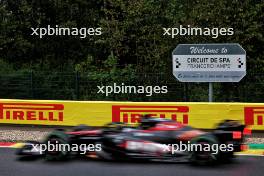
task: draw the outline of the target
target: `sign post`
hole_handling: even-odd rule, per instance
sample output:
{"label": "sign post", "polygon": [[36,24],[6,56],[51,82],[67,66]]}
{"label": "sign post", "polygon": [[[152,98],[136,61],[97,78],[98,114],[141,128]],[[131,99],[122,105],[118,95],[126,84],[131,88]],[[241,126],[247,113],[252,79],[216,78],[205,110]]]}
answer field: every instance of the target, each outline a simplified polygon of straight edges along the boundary
{"label": "sign post", "polygon": [[213,83],[211,82],[210,81],[209,86],[208,96],[209,98],[209,102],[213,102]]}
{"label": "sign post", "polygon": [[209,102],[213,102],[213,82],[239,82],[246,74],[246,52],[239,44],[235,43],[228,43],[226,44],[180,44],[174,49],[172,53],[173,69],[173,75],[181,82],[209,82]]}

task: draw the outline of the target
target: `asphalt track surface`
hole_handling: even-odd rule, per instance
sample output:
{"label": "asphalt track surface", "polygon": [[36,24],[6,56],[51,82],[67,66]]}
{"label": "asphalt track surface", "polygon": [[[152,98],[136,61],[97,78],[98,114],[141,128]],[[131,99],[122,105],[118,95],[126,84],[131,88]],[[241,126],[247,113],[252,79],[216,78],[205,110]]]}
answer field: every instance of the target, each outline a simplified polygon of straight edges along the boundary
{"label": "asphalt track surface", "polygon": [[192,166],[186,163],[145,163],[111,162],[95,161],[80,159],[71,160],[66,162],[47,162],[42,159],[31,161],[19,161],[14,154],[15,149],[7,148],[0,148],[0,176],[135,176],[199,176],[264,176],[264,156],[238,156],[234,162],[230,164],[225,164],[212,167],[202,167]]}

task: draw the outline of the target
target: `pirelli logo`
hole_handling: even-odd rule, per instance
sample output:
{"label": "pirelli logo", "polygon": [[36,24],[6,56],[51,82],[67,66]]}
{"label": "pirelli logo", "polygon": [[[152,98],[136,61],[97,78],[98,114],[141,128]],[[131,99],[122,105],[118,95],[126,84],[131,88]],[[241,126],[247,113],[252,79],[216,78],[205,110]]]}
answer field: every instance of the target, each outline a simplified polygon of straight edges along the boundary
{"label": "pirelli logo", "polygon": [[264,108],[264,107],[244,107],[244,119],[245,125],[263,125]]}
{"label": "pirelli logo", "polygon": [[142,106],[136,105],[138,106],[130,105],[113,105],[112,108],[112,122],[120,122],[131,123],[135,123],[139,122],[142,115],[147,113],[148,114],[153,117],[165,118],[169,118],[176,121],[180,122],[184,124],[188,124],[188,119],[189,107],[187,106]]}
{"label": "pirelli logo", "polygon": [[31,121],[63,121],[63,115],[64,105],[62,104],[47,104],[17,103],[0,103],[0,121],[4,119],[7,120],[15,120],[22,121],[26,120]]}

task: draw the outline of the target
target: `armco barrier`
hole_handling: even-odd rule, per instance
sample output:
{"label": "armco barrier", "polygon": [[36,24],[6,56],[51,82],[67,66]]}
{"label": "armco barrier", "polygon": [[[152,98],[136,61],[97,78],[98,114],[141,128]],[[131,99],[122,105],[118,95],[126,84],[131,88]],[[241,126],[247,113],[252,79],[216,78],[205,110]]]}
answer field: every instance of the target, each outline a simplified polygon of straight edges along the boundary
{"label": "armco barrier", "polygon": [[0,123],[21,124],[57,125],[69,125],[88,124],[94,126],[100,126],[108,122],[119,122],[117,121],[133,123],[137,123],[141,114],[152,114],[153,117],[170,118],[183,123],[199,128],[209,129],[214,127],[216,123],[220,122],[221,120],[228,119],[240,120],[241,122],[251,126],[255,130],[264,130],[263,118],[264,114],[264,103],[188,103],[168,102],[164,103],[158,102],[121,102],[87,101],[59,101],[37,100],[10,100],[0,99]]}

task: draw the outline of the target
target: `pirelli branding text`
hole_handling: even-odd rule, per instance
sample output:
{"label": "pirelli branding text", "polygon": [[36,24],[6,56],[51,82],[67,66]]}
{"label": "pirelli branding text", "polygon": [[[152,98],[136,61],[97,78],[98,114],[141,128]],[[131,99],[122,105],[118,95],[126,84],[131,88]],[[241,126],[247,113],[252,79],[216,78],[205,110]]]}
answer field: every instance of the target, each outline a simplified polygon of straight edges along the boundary
{"label": "pirelli branding text", "polygon": [[263,106],[261,107],[244,107],[244,119],[245,125],[263,125],[264,108]]}
{"label": "pirelli branding text", "polygon": [[136,123],[140,121],[141,116],[147,113],[149,115],[153,117],[166,118],[167,118],[180,122],[184,124],[188,124],[189,117],[188,115],[189,111],[189,107],[187,106],[148,106],[142,105],[144,106],[135,105],[137,106],[131,105],[113,105],[112,108],[112,122]]}
{"label": "pirelli branding text", "polygon": [[64,116],[63,112],[64,108],[64,104],[51,104],[21,103],[0,103],[0,120],[2,119],[6,120],[29,121],[63,121]]}

